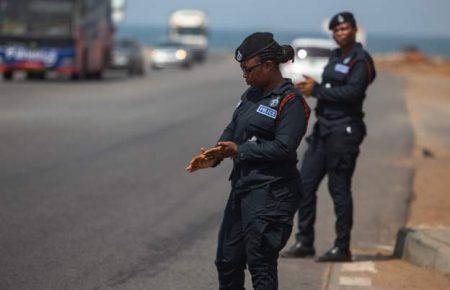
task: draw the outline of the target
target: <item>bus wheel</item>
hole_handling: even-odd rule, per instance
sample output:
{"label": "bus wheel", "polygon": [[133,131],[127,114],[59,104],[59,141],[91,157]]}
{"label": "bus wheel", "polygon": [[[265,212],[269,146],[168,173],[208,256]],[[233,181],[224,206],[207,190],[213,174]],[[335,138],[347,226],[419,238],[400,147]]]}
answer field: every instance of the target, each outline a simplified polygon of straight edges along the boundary
{"label": "bus wheel", "polygon": [[4,81],[5,80],[12,80],[13,78],[13,71],[5,71],[3,74]]}
{"label": "bus wheel", "polygon": [[27,79],[32,80],[41,80],[45,79],[46,75],[46,73],[44,72],[27,72]]}
{"label": "bus wheel", "polygon": [[144,76],[146,72],[145,73],[145,69],[142,65],[141,67],[139,67],[137,71],[137,75],[142,76]]}
{"label": "bus wheel", "polygon": [[130,67],[129,69],[128,67],[127,74],[129,77],[133,77],[135,74],[135,69],[132,67]]}
{"label": "bus wheel", "polygon": [[93,78],[98,80],[103,79],[103,71],[101,70],[97,72],[96,71],[93,75]]}

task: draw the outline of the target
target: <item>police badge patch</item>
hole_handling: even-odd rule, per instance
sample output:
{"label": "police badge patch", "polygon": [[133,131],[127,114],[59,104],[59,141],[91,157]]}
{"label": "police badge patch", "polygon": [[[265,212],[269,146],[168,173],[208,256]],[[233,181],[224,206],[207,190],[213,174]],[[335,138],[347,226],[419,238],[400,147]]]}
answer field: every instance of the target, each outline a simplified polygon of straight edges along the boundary
{"label": "police badge patch", "polygon": [[269,107],[263,105],[259,105],[258,109],[257,110],[258,113],[262,114],[271,118],[276,119],[277,113],[277,111]]}
{"label": "police badge patch", "polygon": [[271,100],[270,104],[268,105],[273,108],[277,107],[279,103],[280,97],[278,97],[276,98]]}
{"label": "police badge patch", "polygon": [[348,74],[348,73],[350,69],[350,67],[339,63],[338,62],[335,66],[335,71],[340,72],[344,74]]}

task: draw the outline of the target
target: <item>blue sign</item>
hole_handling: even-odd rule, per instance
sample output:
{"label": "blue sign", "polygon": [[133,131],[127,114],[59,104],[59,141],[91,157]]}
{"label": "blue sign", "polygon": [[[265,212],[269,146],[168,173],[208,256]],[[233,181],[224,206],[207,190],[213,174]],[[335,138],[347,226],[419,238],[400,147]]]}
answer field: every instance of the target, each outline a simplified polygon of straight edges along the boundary
{"label": "blue sign", "polygon": [[276,110],[269,107],[263,105],[259,105],[258,109],[257,110],[258,113],[265,115],[271,118],[276,119],[277,113],[277,111]]}
{"label": "blue sign", "polygon": [[29,48],[22,46],[0,46],[0,58],[5,66],[19,64],[25,62],[38,62],[42,63],[44,68],[49,69],[53,69],[59,67],[65,63],[74,61],[75,55],[75,48]]}

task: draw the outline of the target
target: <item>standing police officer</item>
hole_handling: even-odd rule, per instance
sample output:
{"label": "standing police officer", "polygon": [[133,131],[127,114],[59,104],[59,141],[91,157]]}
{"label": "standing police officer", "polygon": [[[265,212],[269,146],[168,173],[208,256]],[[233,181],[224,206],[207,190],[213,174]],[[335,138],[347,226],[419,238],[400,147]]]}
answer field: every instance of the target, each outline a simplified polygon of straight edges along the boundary
{"label": "standing police officer", "polygon": [[291,46],[280,46],[273,38],[272,33],[254,33],[245,39],[235,53],[235,58],[239,62],[246,82],[250,87],[242,96],[231,121],[224,131],[216,147],[208,150],[201,149],[200,154],[194,157],[187,168],[189,172],[204,168],[216,166],[223,158],[232,157],[234,165],[230,178],[232,187],[225,211],[220,231],[217,249],[216,264],[219,276],[220,289],[239,290],[244,289],[244,270],[247,264],[251,274],[254,289],[274,290],[278,288],[277,263],[279,252],[285,245],[292,230],[292,222],[300,197],[300,183],[296,151],[306,130],[309,110],[300,93],[288,79],[283,79],[278,65],[293,59],[294,52]]}
{"label": "standing police officer", "polygon": [[328,25],[333,34],[333,38],[339,46],[331,55],[328,63],[323,72],[321,85],[305,75],[305,82],[298,83],[298,87],[303,94],[317,99],[316,115],[317,119],[313,132],[307,139],[309,145],[302,162],[301,173],[304,195],[301,200],[298,215],[298,231],[295,244],[281,255],[285,257],[305,257],[315,255],[314,242],[314,225],[316,213],[316,192],[321,181],[326,174],[328,175],[328,188],[333,200],[336,217],[335,230],[337,236],[333,247],[322,256],[317,261],[351,261],[350,242],[353,219],[353,206],[351,188],[351,181],[359,151],[359,147],[366,134],[366,129],[363,119],[363,104],[366,94],[366,89],[375,77],[375,70],[373,61],[371,57],[356,40],[357,25],[353,15],[349,12],[341,12],[333,17]]}

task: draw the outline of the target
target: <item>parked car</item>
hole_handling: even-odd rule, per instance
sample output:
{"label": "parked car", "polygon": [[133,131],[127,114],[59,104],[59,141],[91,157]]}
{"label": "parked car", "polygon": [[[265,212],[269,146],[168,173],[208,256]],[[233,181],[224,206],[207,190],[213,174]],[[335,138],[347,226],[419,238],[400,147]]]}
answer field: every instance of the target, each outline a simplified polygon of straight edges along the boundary
{"label": "parked car", "polygon": [[179,42],[169,41],[165,41],[155,46],[151,54],[151,64],[152,68],[157,69],[168,67],[174,67],[190,68],[194,60],[192,51],[190,47],[186,45]]}
{"label": "parked car", "polygon": [[145,75],[145,61],[143,56],[141,47],[137,41],[131,38],[119,38],[114,41],[111,64],[111,69],[126,70],[129,75]]}
{"label": "parked car", "polygon": [[316,81],[321,82],[321,78],[323,70],[327,63],[332,50],[337,47],[334,41],[330,39],[320,38],[298,38],[293,40],[291,44],[295,52],[294,63],[286,63],[281,66],[281,70],[284,77],[290,78],[295,82],[303,81],[303,75],[307,75],[315,79]]}

